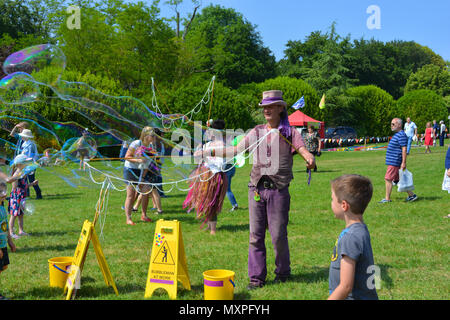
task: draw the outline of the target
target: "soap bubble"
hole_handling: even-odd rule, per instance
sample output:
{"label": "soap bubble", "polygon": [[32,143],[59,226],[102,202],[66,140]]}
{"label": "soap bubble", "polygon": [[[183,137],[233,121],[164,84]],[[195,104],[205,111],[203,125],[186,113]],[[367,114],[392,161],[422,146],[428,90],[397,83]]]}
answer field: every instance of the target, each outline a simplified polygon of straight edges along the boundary
{"label": "soap bubble", "polygon": [[35,205],[33,201],[29,198],[25,198],[20,202],[20,206],[22,211],[25,215],[33,215],[35,211]]}
{"label": "soap bubble", "polygon": [[40,91],[39,86],[29,74],[24,72],[16,72],[6,76],[0,80],[0,101],[7,104],[22,104],[31,102],[36,101],[40,95]]}

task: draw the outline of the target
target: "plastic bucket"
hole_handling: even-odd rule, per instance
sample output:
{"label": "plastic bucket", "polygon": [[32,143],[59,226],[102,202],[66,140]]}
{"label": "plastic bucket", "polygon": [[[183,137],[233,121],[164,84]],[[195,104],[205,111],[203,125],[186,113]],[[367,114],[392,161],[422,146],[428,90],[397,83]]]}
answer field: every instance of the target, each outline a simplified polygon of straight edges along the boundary
{"label": "plastic bucket", "polygon": [[233,300],[234,290],[235,285],[234,280],[235,273],[233,271],[217,269],[218,270],[210,270],[203,272],[204,280],[204,300]]}
{"label": "plastic bucket", "polygon": [[48,260],[49,266],[49,277],[50,287],[57,287],[64,288],[67,280],[68,275],[70,271],[70,266],[72,265],[73,257],[56,257]]}

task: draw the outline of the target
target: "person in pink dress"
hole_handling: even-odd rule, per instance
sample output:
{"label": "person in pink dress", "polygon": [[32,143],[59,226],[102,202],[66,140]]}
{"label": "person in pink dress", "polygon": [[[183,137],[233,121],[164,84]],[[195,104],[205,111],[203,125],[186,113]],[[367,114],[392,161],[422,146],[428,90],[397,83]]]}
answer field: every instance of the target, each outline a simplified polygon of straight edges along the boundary
{"label": "person in pink dress", "polygon": [[430,145],[431,147],[433,144],[433,129],[431,126],[431,122],[427,122],[426,126],[425,135],[425,146],[426,148],[425,153],[431,153]]}

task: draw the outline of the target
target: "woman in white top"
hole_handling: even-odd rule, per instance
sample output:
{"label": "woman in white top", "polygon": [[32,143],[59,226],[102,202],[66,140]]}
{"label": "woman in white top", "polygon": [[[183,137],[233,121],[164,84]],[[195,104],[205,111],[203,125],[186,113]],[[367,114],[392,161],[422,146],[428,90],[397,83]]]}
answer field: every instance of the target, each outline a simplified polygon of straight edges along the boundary
{"label": "woman in white top", "polygon": [[[124,171],[124,179],[128,182],[126,199],[125,203],[126,223],[129,225],[135,225],[131,218],[133,204],[137,195],[136,187],[142,194],[142,209],[141,220],[145,222],[153,222],[147,215],[147,210],[149,198],[149,194],[151,194],[159,212],[162,212],[160,198],[157,189],[149,184],[147,183],[154,183],[155,173],[149,167],[151,161],[142,154],[142,150],[144,147],[148,148],[154,139],[154,132],[152,127],[144,127],[141,133],[139,140],[135,140],[130,144],[125,156]],[[143,184],[139,185],[140,182],[144,182]],[[151,192],[149,193],[150,188],[152,188]]]}

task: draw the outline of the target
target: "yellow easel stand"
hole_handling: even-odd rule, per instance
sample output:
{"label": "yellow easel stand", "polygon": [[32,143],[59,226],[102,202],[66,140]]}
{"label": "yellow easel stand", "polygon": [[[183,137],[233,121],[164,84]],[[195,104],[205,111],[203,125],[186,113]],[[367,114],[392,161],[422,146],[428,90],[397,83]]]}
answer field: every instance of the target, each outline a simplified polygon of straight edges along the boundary
{"label": "yellow easel stand", "polygon": [[188,272],[183,240],[181,229],[180,222],[176,220],[168,221],[161,219],[157,221],[153,243],[149,269],[145,293],[145,298],[149,298],[157,288],[162,288],[167,291],[170,299],[176,299],[177,295],[177,285],[179,280],[185,289],[191,290],[190,281]]}
{"label": "yellow easel stand", "polygon": [[97,236],[95,231],[94,224],[86,220],[83,225],[83,226],[74,255],[70,272],[63,292],[67,292],[66,300],[70,300],[75,289],[75,292],[78,287],[88,248],[89,248],[89,243],[92,242],[99,266],[103,275],[106,285],[114,288],[116,295],[118,295],[118,291],[108,266]]}

